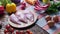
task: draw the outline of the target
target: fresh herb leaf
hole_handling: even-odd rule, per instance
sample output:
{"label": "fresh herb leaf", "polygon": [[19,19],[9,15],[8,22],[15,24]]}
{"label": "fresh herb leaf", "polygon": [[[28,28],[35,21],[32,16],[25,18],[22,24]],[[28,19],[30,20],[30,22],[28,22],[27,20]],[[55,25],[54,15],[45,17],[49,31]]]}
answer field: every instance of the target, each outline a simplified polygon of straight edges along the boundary
{"label": "fresh herb leaf", "polygon": [[60,6],[60,3],[56,3],[52,1],[50,4],[52,5],[49,7],[48,8],[46,11],[46,13],[51,14],[57,13],[58,11],[57,7]]}

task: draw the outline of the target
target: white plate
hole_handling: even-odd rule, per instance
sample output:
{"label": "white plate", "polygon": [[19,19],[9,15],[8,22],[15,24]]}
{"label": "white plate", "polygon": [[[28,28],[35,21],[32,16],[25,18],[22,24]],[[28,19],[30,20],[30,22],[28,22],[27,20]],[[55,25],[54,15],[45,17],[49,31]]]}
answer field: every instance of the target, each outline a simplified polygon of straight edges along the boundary
{"label": "white plate", "polygon": [[[34,15],[34,22],[27,21],[29,22],[27,24],[23,23],[20,25],[16,24],[11,22],[9,18],[8,20],[10,25],[17,28],[22,28],[27,27],[35,23],[35,22],[37,18],[36,14],[34,14],[36,13],[32,11],[32,12]],[[22,10],[21,12],[23,12]]]}

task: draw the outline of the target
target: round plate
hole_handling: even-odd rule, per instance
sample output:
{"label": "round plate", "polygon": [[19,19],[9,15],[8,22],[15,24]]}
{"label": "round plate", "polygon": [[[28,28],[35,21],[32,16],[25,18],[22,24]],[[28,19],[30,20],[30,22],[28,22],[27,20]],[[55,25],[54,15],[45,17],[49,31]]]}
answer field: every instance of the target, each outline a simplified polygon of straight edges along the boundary
{"label": "round plate", "polygon": [[[34,15],[34,22],[32,22],[28,21],[27,25],[26,23],[22,23],[21,25],[16,24],[11,22],[9,18],[8,20],[10,25],[17,28],[22,28],[27,27],[35,23],[35,22],[37,18],[37,16],[35,12],[31,11]],[[21,12],[22,12],[22,11],[21,10]]]}

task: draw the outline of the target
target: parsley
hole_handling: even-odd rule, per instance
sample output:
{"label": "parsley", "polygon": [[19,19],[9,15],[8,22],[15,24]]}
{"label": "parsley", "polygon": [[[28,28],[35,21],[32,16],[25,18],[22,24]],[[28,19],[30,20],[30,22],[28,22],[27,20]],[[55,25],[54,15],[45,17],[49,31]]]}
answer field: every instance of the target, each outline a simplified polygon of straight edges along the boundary
{"label": "parsley", "polygon": [[58,11],[57,7],[60,6],[60,3],[57,3],[52,1],[50,4],[52,5],[49,7],[48,8],[46,11],[46,13],[51,14],[57,13]]}

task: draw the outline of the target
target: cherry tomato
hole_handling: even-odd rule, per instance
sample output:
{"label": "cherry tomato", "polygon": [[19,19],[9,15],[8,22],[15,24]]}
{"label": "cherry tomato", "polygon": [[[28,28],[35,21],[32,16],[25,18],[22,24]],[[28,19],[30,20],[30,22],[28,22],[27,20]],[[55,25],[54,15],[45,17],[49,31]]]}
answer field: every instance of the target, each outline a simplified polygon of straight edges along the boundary
{"label": "cherry tomato", "polygon": [[12,28],[11,27],[10,32],[14,32],[14,28]]}
{"label": "cherry tomato", "polygon": [[29,34],[30,32],[30,30],[28,30],[25,32]]}
{"label": "cherry tomato", "polygon": [[19,34],[19,31],[17,29],[16,34]]}
{"label": "cherry tomato", "polygon": [[20,34],[24,34],[24,32],[22,31],[20,31]]}
{"label": "cherry tomato", "polygon": [[6,29],[9,29],[10,27],[10,25],[6,25]]}
{"label": "cherry tomato", "polygon": [[6,29],[5,28],[4,33],[10,32]]}

